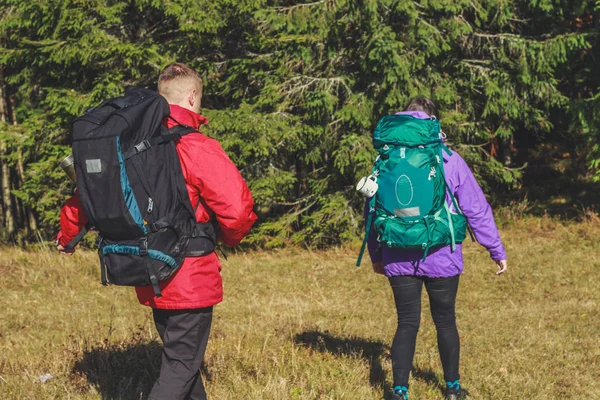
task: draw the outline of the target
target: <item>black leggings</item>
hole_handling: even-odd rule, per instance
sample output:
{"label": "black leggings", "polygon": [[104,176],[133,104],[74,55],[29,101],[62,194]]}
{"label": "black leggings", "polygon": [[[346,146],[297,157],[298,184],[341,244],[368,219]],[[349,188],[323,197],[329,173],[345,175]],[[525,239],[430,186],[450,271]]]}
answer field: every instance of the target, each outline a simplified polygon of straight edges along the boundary
{"label": "black leggings", "polygon": [[437,332],[438,347],[444,372],[444,377],[447,382],[452,382],[459,379],[459,367],[460,345],[455,316],[455,303],[459,280],[459,275],[447,278],[431,278],[408,276],[398,276],[389,278],[393,292],[398,315],[398,326],[391,350],[394,386],[408,386],[408,380],[414,356],[417,333],[419,328],[421,315],[421,293],[424,282],[430,299],[431,312]]}

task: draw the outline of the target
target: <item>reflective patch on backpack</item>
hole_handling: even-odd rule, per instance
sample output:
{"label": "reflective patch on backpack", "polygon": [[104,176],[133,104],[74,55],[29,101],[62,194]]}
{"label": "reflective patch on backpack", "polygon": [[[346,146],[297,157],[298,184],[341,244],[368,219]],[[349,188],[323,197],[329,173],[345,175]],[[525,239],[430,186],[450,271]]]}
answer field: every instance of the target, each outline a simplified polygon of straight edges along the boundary
{"label": "reflective patch on backpack", "polygon": [[90,159],[86,160],[86,169],[87,173],[101,173],[102,171],[102,164],[100,159]]}
{"label": "reflective patch on backpack", "polygon": [[396,182],[395,192],[396,194],[396,198],[399,204],[403,206],[409,206],[413,200],[414,196],[414,188],[411,180],[408,176],[404,174],[399,177]]}
{"label": "reflective patch on backpack", "polygon": [[395,208],[394,211],[395,216],[400,217],[416,217],[421,216],[420,207],[416,206],[418,207],[403,208],[401,209]]}

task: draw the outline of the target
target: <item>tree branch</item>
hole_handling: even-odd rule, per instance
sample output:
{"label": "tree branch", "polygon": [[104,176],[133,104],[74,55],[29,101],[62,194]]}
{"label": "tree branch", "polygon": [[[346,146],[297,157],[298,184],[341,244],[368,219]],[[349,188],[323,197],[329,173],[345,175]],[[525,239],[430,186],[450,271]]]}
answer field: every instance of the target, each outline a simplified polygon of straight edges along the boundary
{"label": "tree branch", "polygon": [[286,7],[277,7],[276,10],[280,12],[290,12],[296,9],[306,7],[310,7],[322,4],[326,2],[326,0],[322,0],[311,3],[303,3],[290,6]]}

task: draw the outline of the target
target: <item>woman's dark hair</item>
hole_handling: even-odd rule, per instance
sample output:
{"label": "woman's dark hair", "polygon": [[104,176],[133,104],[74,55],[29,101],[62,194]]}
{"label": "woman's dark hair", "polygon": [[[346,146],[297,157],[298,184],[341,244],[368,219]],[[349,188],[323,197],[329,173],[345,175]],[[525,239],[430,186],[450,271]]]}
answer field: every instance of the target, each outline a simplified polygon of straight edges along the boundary
{"label": "woman's dark hair", "polygon": [[439,120],[440,116],[437,106],[434,101],[428,98],[424,97],[415,97],[410,100],[408,104],[403,111],[422,111],[426,113],[431,116],[436,116]]}

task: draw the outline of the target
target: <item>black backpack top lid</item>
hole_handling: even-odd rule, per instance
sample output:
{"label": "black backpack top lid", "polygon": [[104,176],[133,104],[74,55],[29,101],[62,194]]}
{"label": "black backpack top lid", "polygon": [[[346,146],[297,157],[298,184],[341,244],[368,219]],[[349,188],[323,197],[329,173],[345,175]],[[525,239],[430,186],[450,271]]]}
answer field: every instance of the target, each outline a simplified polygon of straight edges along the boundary
{"label": "black backpack top lid", "polygon": [[[161,125],[163,119],[167,117],[170,113],[169,105],[165,98],[151,90],[143,88],[129,88],[124,96],[106,100],[98,106],[91,108],[81,117],[73,121],[72,128],[72,137],[73,141],[89,139],[97,139],[102,137],[121,136],[121,144],[125,153],[131,147],[150,136],[154,136]],[[118,119],[114,123],[107,126],[109,119]]]}

